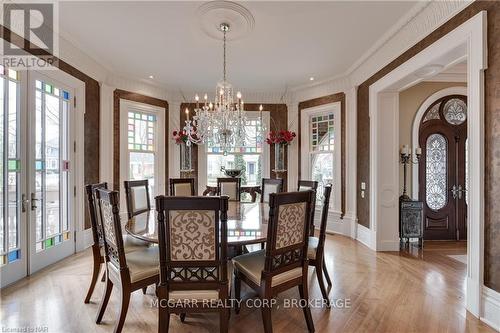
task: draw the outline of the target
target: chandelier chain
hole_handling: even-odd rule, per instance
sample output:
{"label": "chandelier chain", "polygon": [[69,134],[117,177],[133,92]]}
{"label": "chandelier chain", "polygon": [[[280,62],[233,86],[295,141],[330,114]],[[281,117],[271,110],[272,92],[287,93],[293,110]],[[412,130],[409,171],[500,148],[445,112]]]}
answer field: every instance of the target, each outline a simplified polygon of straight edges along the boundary
{"label": "chandelier chain", "polygon": [[226,79],[226,30],[223,30],[223,80],[225,83]]}

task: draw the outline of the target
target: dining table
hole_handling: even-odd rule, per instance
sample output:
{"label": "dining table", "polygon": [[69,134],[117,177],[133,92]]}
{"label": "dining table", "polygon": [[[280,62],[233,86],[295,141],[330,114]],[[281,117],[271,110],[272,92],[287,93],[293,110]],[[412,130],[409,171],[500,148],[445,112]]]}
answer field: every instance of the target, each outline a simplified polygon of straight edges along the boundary
{"label": "dining table", "polygon": [[[252,202],[242,202],[230,201],[228,204],[228,219],[227,223],[228,245],[238,247],[266,242],[268,229],[269,207],[268,203]],[[155,210],[151,210],[132,217],[126,223],[124,227],[127,234],[135,238],[152,243],[158,243],[158,227],[157,214]]]}

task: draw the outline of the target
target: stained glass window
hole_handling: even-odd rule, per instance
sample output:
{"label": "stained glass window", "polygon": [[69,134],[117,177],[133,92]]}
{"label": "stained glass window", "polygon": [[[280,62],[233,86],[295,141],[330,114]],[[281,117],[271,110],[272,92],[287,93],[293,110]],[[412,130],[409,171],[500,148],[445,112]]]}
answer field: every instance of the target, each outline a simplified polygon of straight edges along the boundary
{"label": "stained glass window", "polygon": [[152,115],[139,112],[128,112],[128,146],[130,150],[147,151],[154,151],[154,143],[155,125],[156,119],[155,115]]}
{"label": "stained glass window", "polygon": [[[243,170],[242,175],[242,185],[260,185],[262,177],[263,149],[263,142],[262,138],[258,136],[258,130],[261,126],[261,121],[258,117],[252,118],[248,117],[246,124],[246,136],[244,146],[231,149],[225,157],[222,151],[213,141],[209,140],[206,146],[207,152],[207,184],[214,185],[218,177],[226,177],[221,167],[228,169],[238,169]],[[251,197],[246,193],[242,193],[242,200],[247,200]]]}
{"label": "stained glass window", "polygon": [[463,100],[456,98],[448,100],[445,104],[443,108],[443,115],[447,122],[453,125],[459,125],[466,121],[467,113],[467,108],[466,104]]}
{"label": "stained glass window", "polygon": [[320,116],[315,116],[311,117],[310,123],[311,129],[311,135],[310,139],[311,145],[311,151],[333,151],[334,145],[334,113]]}
{"label": "stained glass window", "polygon": [[333,183],[334,173],[334,154],[333,154],[335,145],[334,132],[334,113],[328,113],[326,114],[311,116],[309,124],[310,128],[311,175],[312,179],[318,181],[317,200],[317,204],[322,204],[323,186],[329,183]]}
{"label": "stained glass window", "polygon": [[[260,154],[262,152],[262,148],[263,140],[257,136],[258,130],[260,127],[260,119],[255,118],[253,119],[247,119],[245,129],[246,133],[246,137],[242,146],[230,149],[228,153],[242,154],[251,153],[256,153]],[[207,152],[210,153],[216,153],[214,154],[222,153],[222,149],[218,146],[210,139],[207,144]]]}
{"label": "stained glass window", "polygon": [[436,133],[431,135],[427,138],[426,147],[426,202],[429,208],[433,210],[438,210],[444,207],[447,201],[447,162],[448,146],[446,138],[440,134]]}
{"label": "stained glass window", "polygon": [[423,120],[423,122],[425,122],[431,120],[438,120],[440,119],[439,112],[439,108],[441,104],[441,102],[440,102],[438,103],[437,103],[428,111]]}

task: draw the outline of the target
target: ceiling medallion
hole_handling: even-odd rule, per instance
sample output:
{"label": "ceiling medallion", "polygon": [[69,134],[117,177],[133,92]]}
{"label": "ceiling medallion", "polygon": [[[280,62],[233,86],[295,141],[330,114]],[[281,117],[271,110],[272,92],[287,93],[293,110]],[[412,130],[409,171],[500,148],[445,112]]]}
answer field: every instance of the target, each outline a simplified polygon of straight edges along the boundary
{"label": "ceiling medallion", "polygon": [[220,27],[222,23],[228,24],[231,28],[231,34],[228,34],[227,39],[230,40],[237,40],[245,37],[254,29],[255,21],[253,16],[249,10],[243,6],[237,3],[229,1],[213,1],[202,4],[198,9],[197,14],[202,30],[210,37],[218,40],[222,39]]}

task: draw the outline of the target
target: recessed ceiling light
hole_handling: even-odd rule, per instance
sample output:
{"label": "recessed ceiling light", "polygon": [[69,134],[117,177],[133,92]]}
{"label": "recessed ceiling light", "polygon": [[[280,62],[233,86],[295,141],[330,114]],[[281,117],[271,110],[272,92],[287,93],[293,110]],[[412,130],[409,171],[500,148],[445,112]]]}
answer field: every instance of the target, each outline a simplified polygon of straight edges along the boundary
{"label": "recessed ceiling light", "polygon": [[309,79],[310,81],[314,81],[314,77],[310,77]]}
{"label": "recessed ceiling light", "polygon": [[154,79],[154,76],[152,75],[149,76],[150,79]]}

